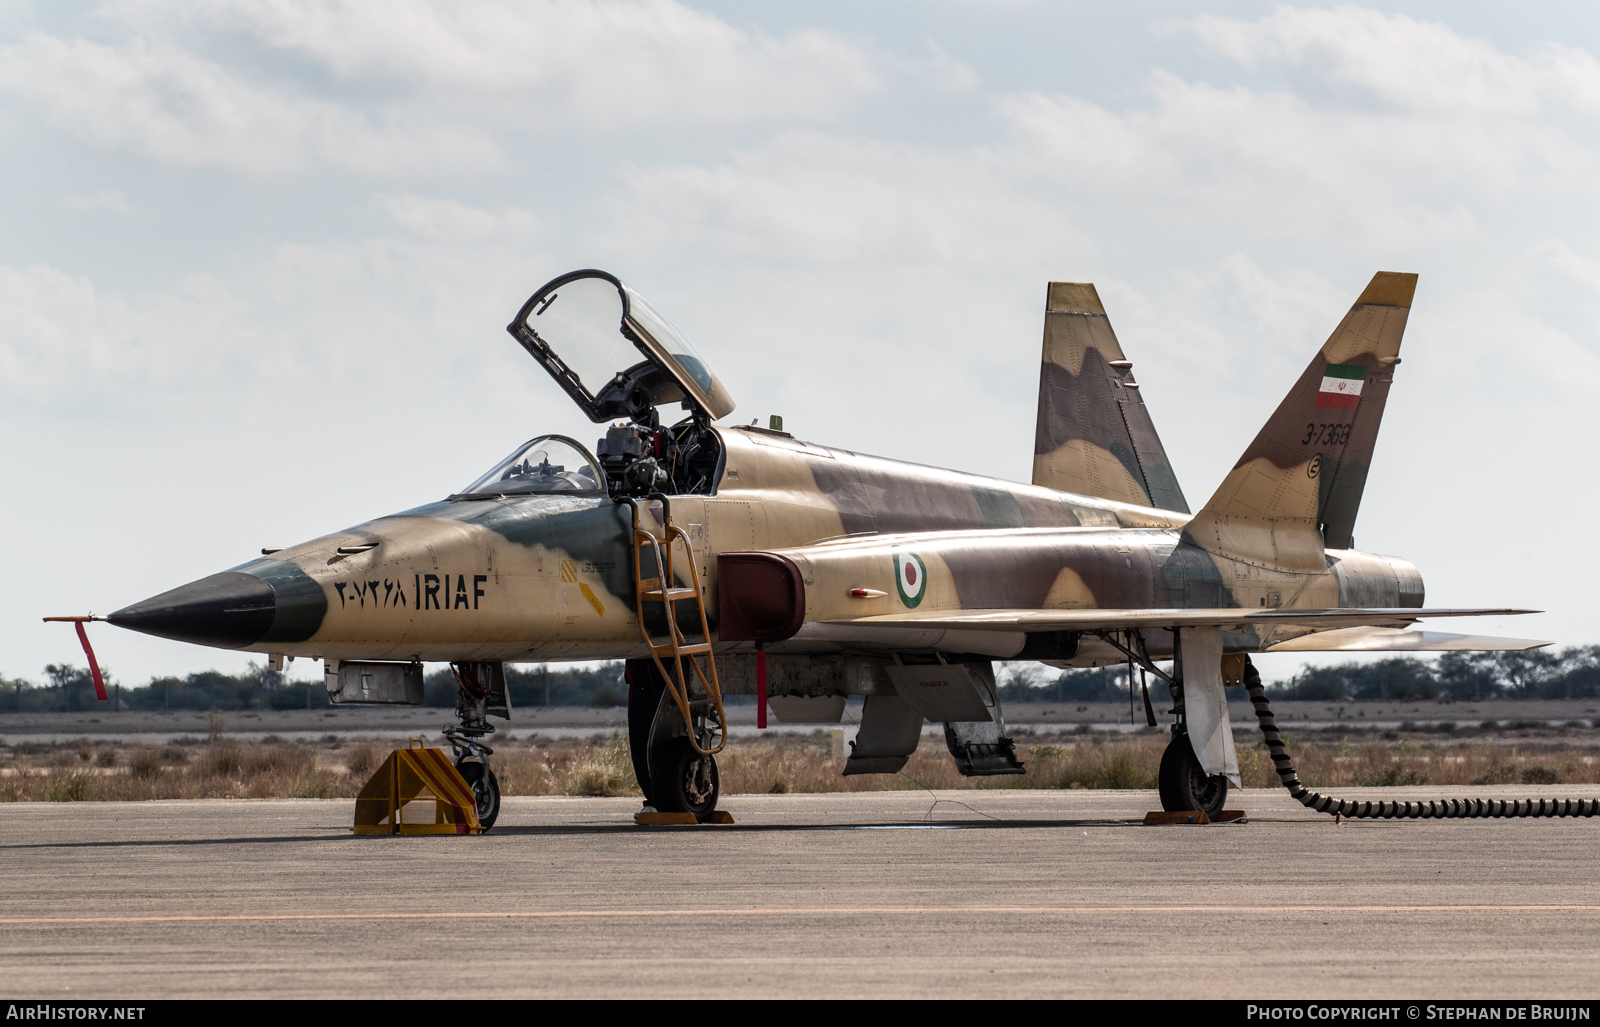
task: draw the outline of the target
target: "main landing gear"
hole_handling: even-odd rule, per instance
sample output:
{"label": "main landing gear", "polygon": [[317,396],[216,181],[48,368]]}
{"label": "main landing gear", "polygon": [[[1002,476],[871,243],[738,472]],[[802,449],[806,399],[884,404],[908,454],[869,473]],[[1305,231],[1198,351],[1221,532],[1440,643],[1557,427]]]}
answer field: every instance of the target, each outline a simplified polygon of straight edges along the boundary
{"label": "main landing gear", "polygon": [[1163,810],[1177,812],[1204,811],[1211,820],[1218,820],[1226,803],[1229,787],[1229,780],[1223,775],[1207,775],[1194,753],[1187,733],[1175,733],[1163,755],[1158,772],[1158,787]]}
{"label": "main landing gear", "polygon": [[639,501],[623,496],[614,501],[631,507],[634,584],[640,633],[651,654],[647,659],[629,659],[625,665],[629,694],[630,751],[637,779],[644,796],[644,814],[689,814],[702,823],[730,821],[716,810],[721,786],[715,757],[727,741],[726,719],[695,558],[689,536],[672,522],[669,497],[658,493],[649,497],[661,506],[659,537],[642,523]]}
{"label": "main landing gear", "polygon": [[[629,740],[635,775],[643,794],[646,812],[691,814],[702,823],[713,822],[720,793],[720,777],[714,753],[704,751],[715,748],[720,735],[714,718],[698,711],[692,713],[690,723],[685,724],[653,659],[626,660],[625,671],[629,687]],[[693,731],[699,746],[691,744],[688,732]]]}
{"label": "main landing gear", "polygon": [[717,804],[720,791],[720,782],[715,756],[698,754],[685,737],[662,739],[657,743],[650,779],[651,797],[658,812],[688,812],[703,822],[708,821]]}
{"label": "main landing gear", "polygon": [[[1176,718],[1170,742],[1163,755],[1158,772],[1158,788],[1163,810],[1170,812],[1205,812],[1209,820],[1218,820],[1225,806],[1230,783],[1225,775],[1207,775],[1195,753],[1188,734],[1180,644],[1175,636],[1173,675],[1165,674],[1152,662],[1142,631],[1127,631],[1120,639],[1114,632],[1096,632],[1101,639],[1124,654],[1128,661],[1128,679],[1131,693],[1134,666],[1138,665],[1155,677],[1166,682],[1173,701],[1171,712]],[[1155,718],[1151,712],[1149,724],[1155,726]]]}

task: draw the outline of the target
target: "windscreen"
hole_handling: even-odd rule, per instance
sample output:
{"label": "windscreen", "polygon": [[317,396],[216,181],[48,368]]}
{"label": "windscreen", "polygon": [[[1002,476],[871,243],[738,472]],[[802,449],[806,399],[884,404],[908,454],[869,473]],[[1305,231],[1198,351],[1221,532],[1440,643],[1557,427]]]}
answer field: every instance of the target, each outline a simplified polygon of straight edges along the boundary
{"label": "windscreen", "polygon": [[523,445],[456,496],[484,496],[558,492],[567,493],[601,492],[604,487],[604,478],[594,460],[583,447],[572,440],[559,436],[542,436]]}

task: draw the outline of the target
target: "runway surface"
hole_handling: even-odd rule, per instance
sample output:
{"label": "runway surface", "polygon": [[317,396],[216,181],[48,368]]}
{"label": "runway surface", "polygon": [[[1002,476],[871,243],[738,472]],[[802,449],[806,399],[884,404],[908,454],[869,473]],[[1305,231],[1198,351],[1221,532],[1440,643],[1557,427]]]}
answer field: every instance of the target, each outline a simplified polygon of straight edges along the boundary
{"label": "runway surface", "polygon": [[[736,827],[634,828],[635,799],[508,798],[498,827],[483,837],[354,838],[348,831],[352,802],[308,800],[0,805],[0,992],[27,998],[320,997],[829,997],[1588,998],[1600,991],[1600,820],[1344,822],[1307,812],[1278,790],[1238,793],[1249,824],[1144,828],[1135,821],[1158,804],[1153,792],[999,791],[897,792],[725,797]],[[1598,786],[1350,789],[1347,798],[1599,796]]]}

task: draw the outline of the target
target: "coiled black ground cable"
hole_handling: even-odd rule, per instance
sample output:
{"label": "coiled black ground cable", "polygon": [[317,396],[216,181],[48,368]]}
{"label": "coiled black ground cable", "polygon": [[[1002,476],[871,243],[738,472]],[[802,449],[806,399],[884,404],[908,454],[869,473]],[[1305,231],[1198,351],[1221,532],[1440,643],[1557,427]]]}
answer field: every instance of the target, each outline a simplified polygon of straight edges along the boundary
{"label": "coiled black ground cable", "polygon": [[1366,801],[1337,800],[1309,790],[1299,780],[1293,761],[1282,740],[1256,668],[1247,660],[1243,678],[1278,775],[1292,797],[1310,809],[1336,816],[1377,819],[1438,818],[1594,817],[1600,814],[1600,799],[1516,800],[1454,799],[1422,802]]}

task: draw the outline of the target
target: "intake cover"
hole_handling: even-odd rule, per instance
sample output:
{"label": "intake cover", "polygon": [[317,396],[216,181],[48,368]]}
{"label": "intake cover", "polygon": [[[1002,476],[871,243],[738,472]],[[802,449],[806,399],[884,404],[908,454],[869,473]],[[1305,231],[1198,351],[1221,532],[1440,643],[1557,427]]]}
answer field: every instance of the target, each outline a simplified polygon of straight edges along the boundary
{"label": "intake cover", "polygon": [[746,553],[723,553],[718,556],[719,636],[722,641],[774,642],[790,638],[799,631],[804,621],[805,605],[804,587],[799,568],[787,558],[771,553],[750,552]]}

